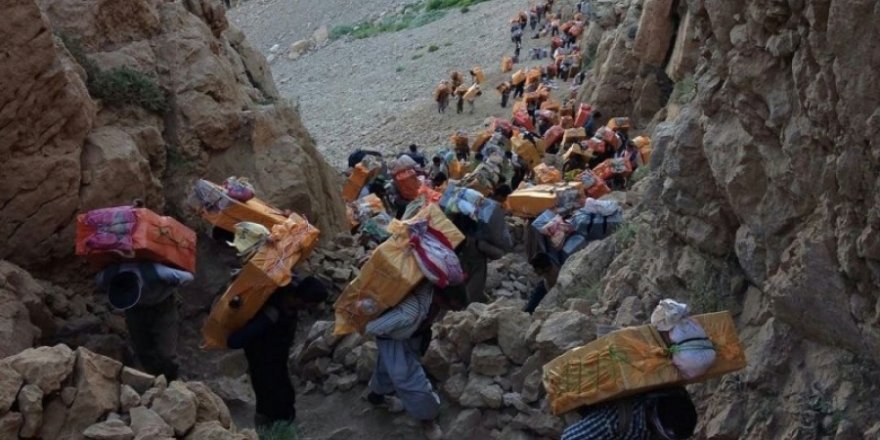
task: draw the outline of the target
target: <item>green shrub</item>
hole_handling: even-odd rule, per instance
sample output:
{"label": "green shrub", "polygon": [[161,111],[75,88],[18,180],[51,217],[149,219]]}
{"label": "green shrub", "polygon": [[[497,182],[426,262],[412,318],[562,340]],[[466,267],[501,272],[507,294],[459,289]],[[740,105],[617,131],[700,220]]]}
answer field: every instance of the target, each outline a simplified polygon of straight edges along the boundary
{"label": "green shrub", "polygon": [[352,34],[354,31],[354,27],[350,25],[337,25],[332,28],[330,32],[330,38],[335,40],[340,38],[344,36]]}
{"label": "green shrub", "polygon": [[299,438],[298,429],[294,423],[277,422],[276,423],[268,427],[257,428],[258,437],[262,440],[298,440]]}
{"label": "green shrub", "polygon": [[466,6],[465,6],[460,9],[460,12],[464,14],[464,13],[468,13],[470,10],[470,8]]}
{"label": "green shrub", "polygon": [[432,44],[432,45],[429,46],[427,50],[429,52],[435,52],[440,49],[439,48],[438,46]]}
{"label": "green shrub", "polygon": [[691,101],[696,97],[696,85],[692,76],[689,76],[676,83],[673,89],[671,99],[673,102],[681,105],[685,105]]}
{"label": "green shrub", "polygon": [[400,73],[404,71],[406,69],[402,66],[396,66],[398,67],[394,70],[398,73]]}
{"label": "green shrub", "polygon": [[[430,11],[447,9],[454,8],[460,8],[464,9],[472,5],[484,2],[489,0],[429,0],[425,8],[426,10]],[[462,12],[467,12],[463,10]]]}
{"label": "green shrub", "polygon": [[112,106],[125,105],[137,105],[147,110],[158,113],[163,113],[168,110],[168,100],[165,93],[153,78],[144,73],[128,67],[120,67],[105,71],[100,70],[88,57],[80,41],[60,34],[61,40],[77,63],[81,65],[87,74],[86,87],[93,98],[102,100],[104,104]]}
{"label": "green shrub", "polygon": [[421,54],[416,54],[411,57],[412,60],[416,60],[420,59],[423,55]]}
{"label": "green shrub", "polygon": [[94,97],[102,100],[106,105],[138,105],[150,111],[164,113],[168,108],[167,98],[164,91],[160,88],[152,78],[141,72],[127,67],[120,67],[105,71],[99,71],[94,75],[89,77],[88,86],[90,93]]}
{"label": "green shrub", "polygon": [[620,248],[621,249],[626,249],[634,243],[638,233],[638,226],[631,222],[625,222],[614,232],[613,236]]}

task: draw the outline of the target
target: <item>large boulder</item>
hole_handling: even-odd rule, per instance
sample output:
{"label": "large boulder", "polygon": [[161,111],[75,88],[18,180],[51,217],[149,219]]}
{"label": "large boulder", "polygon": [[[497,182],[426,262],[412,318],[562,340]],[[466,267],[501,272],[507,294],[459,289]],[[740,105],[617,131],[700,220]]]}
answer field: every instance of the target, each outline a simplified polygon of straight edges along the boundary
{"label": "large boulder", "polygon": [[199,382],[187,382],[186,387],[195,394],[197,402],[197,414],[196,418],[197,422],[215,421],[219,421],[224,428],[230,428],[232,420],[229,409],[220,397],[213,393],[209,387],[203,383]]}
{"label": "large boulder", "polygon": [[83,433],[86,438],[92,440],[132,440],[134,437],[134,431],[121,420],[109,420],[101,423],[94,424],[88,427]]}
{"label": "large boulder", "polygon": [[6,84],[0,92],[0,101],[5,109],[0,116],[0,156],[4,157],[3,172],[0,176],[0,183],[6,189],[0,197],[0,239],[4,244],[0,249],[0,258],[10,258],[19,263],[45,262],[51,257],[71,253],[71,220],[79,205],[82,145],[92,125],[96,110],[83,81],[77,73],[77,67],[67,59],[56,45],[50,25],[34,0],[12,0],[5,3],[4,13],[0,22],[0,36],[7,57],[21,62],[0,64],[0,74]]}
{"label": "large boulder", "polygon": [[23,416],[19,413],[13,412],[9,412],[0,417],[0,438],[9,439],[16,439],[23,423]]}
{"label": "large boulder", "polygon": [[492,378],[475,374],[471,374],[459,400],[460,405],[467,408],[485,408],[500,409],[503,405],[503,391],[501,387],[493,382]]}
{"label": "large boulder", "polygon": [[24,382],[24,380],[18,372],[6,364],[0,362],[0,414],[5,414],[12,406]]}
{"label": "large boulder", "polygon": [[176,435],[181,436],[185,434],[196,424],[198,412],[198,400],[196,394],[189,390],[184,383],[178,381],[174,381],[162,392],[155,397],[150,408],[157,414],[169,425],[174,429]]}
{"label": "large boulder", "polygon": [[593,324],[587,316],[575,311],[565,311],[551,314],[544,322],[536,338],[536,343],[541,353],[546,356],[551,358],[559,355],[570,349],[583,345],[591,339],[595,329]]}
{"label": "large boulder", "polygon": [[47,395],[57,391],[73,372],[77,357],[75,353],[68,347],[64,345],[58,345],[53,347],[41,347],[29,349],[2,361],[20,374],[24,379],[25,383],[36,385]]}
{"label": "large boulder", "polygon": [[75,398],[67,410],[59,438],[66,439],[80,438],[84,430],[101,419],[107,413],[117,411],[119,407],[119,386],[118,379],[122,366],[118,361],[93,353],[81,347],[76,350],[76,366],[74,370],[74,384],[76,391]]}
{"label": "large boulder", "polygon": [[149,438],[150,436],[161,437],[174,437],[174,429],[163,420],[158,414],[144,406],[134,407],[130,412],[131,427],[135,435],[139,438]]}
{"label": "large boulder", "polygon": [[42,401],[44,396],[42,391],[38,386],[28,384],[24,386],[20,391],[17,398],[18,408],[24,418],[24,422],[20,432],[19,436],[23,438],[34,438],[39,432],[43,419],[43,408]]}
{"label": "large boulder", "polygon": [[481,344],[476,346],[472,352],[469,366],[471,371],[477,374],[491,377],[504,375],[507,371],[509,363],[507,358],[498,346],[485,344]]}

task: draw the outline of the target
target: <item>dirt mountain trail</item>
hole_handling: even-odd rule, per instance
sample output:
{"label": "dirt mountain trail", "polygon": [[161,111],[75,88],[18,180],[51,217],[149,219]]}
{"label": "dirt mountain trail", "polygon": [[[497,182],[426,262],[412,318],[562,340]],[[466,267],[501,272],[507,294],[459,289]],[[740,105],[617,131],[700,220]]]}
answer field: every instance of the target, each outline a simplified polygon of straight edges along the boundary
{"label": "dirt mountain trail", "polygon": [[[447,10],[443,18],[423,26],[398,32],[383,33],[371,38],[351,40],[346,38],[335,40],[292,61],[281,51],[271,65],[282,96],[298,102],[304,122],[330,164],[343,169],[348,152],[358,147],[374,149],[389,153],[401,151],[413,141],[431,151],[448,146],[448,138],[457,129],[473,131],[482,126],[487,117],[510,117],[510,108],[500,108],[500,97],[493,87],[510,77],[500,71],[501,57],[513,55],[514,47],[509,37],[509,18],[529,4],[523,1],[494,0],[472,6],[469,12],[463,13],[458,9]],[[381,11],[392,11],[404,2],[361,2],[354,11],[350,1],[331,0],[319,2],[251,2],[229,12],[232,22],[243,30],[268,57],[276,43],[286,52],[293,42],[306,37],[319,27],[358,23]],[[455,114],[454,100],[446,114],[438,115],[432,95],[435,85],[455,69],[465,74],[474,66],[481,66],[487,75],[482,94],[477,100],[474,114]],[[532,47],[549,47],[549,38],[531,39],[532,32],[528,29],[524,36],[518,69],[547,64],[548,60],[532,61],[526,59]],[[568,92],[571,84],[557,81],[557,99]],[[324,10],[342,12],[323,21],[329,14]]]}

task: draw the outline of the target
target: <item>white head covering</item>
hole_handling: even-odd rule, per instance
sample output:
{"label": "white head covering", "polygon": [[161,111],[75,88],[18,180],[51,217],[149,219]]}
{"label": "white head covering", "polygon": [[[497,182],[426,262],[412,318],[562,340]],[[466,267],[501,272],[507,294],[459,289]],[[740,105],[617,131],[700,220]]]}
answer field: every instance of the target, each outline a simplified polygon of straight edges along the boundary
{"label": "white head covering", "polygon": [[688,317],[689,313],[688,306],[685,304],[677,302],[671,299],[663,299],[658,305],[653,312],[651,318],[651,322],[659,331],[669,331],[679,323],[683,319]]}

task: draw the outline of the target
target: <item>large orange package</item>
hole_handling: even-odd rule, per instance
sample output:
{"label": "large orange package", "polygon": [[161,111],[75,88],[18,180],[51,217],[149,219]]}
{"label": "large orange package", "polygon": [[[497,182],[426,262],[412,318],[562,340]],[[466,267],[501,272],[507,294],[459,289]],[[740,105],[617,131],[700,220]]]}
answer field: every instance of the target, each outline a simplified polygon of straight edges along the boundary
{"label": "large orange package", "polygon": [[415,200],[419,194],[419,190],[422,185],[415,171],[415,170],[410,169],[394,174],[394,183],[399,195],[405,200],[410,201]]}
{"label": "large orange package", "polygon": [[632,140],[632,143],[638,148],[642,164],[646,165],[650,165],[650,160],[652,153],[652,146],[651,139],[646,136],[638,136]]}
{"label": "large orange package", "polygon": [[121,261],[144,260],[151,261],[176,267],[192,273],[196,271],[196,232],[171,217],[161,216],[146,208],[135,208],[130,205],[94,210],[77,216],[75,250],[76,255],[83,256],[96,268],[102,268],[110,264]]}
{"label": "large orange package", "polygon": [[526,139],[521,136],[516,136],[511,138],[511,142],[513,151],[516,154],[531,168],[533,168],[540,163],[543,155],[543,152],[537,144]]}
{"label": "large orange package", "polygon": [[519,217],[530,218],[536,217],[547,210],[555,210],[564,211],[582,206],[585,199],[582,183],[578,182],[566,182],[553,184],[539,185],[517,190],[509,195],[505,205],[507,210],[512,214]]}
{"label": "large orange package", "polygon": [[577,128],[570,128],[565,131],[563,138],[563,145],[567,146],[573,143],[579,143],[587,138],[585,129],[582,126]]}
{"label": "large orange package", "polygon": [[450,138],[451,143],[452,143],[456,150],[468,150],[468,138],[466,134],[462,133],[454,133]]}
{"label": "large orange package", "polygon": [[547,130],[544,134],[544,138],[545,144],[548,148],[560,142],[564,135],[565,130],[559,125],[554,125]]}
{"label": "large orange package", "polygon": [[514,124],[527,130],[531,132],[535,132],[536,131],[531,118],[526,110],[520,110],[514,114],[513,120]]}
{"label": "large orange package", "polygon": [[485,80],[485,75],[481,67],[474,67],[471,71],[471,72],[474,77],[476,84],[481,84],[486,81]]}
{"label": "large orange package", "polygon": [[[276,225],[271,230],[270,240],[248,261],[222,296],[214,305],[202,328],[202,332],[205,348],[226,348],[228,337],[234,332],[244,327],[258,312],[276,289],[291,282],[293,267],[308,258],[317,243],[320,231],[302,217],[294,214],[282,224]],[[238,298],[239,307],[233,307],[236,298]]]}
{"label": "large orange package", "polygon": [[[284,223],[287,219],[282,211],[268,204],[257,198],[253,198],[245,202],[240,202],[229,197],[223,188],[211,182],[204,180],[199,180],[196,184],[196,193],[201,193],[201,197],[212,197],[209,207],[203,205],[197,208],[202,218],[213,225],[230,232],[235,232],[235,224],[242,222],[251,222],[260,224],[271,230],[274,225]],[[200,203],[205,203],[205,200],[200,200]]]}
{"label": "large orange package", "polygon": [[611,129],[616,131],[621,130],[627,130],[631,128],[631,123],[630,118],[626,117],[615,117],[608,120],[607,127]]}
{"label": "large orange package", "polygon": [[664,387],[704,381],[743,369],[747,366],[746,357],[738,337],[734,322],[729,312],[720,312],[692,317],[701,325],[716,348],[716,361],[708,372],[692,380],[685,380],[673,364],[669,348],[655,328],[650,325],[625,328],[608,334],[584,346],[569,351],[543,366],[543,380],[553,414],[560,415],[585,405],[590,405]]}
{"label": "large orange package", "polygon": [[556,183],[562,181],[562,173],[554,167],[542,163],[534,167],[535,178],[536,182],[540,184],[551,184]]}
{"label": "large orange package", "polygon": [[366,264],[362,267],[359,275],[347,286],[334,305],[335,311],[335,335],[344,335],[356,332],[362,333],[367,324],[386,310],[400,303],[424,278],[412,253],[409,243],[408,225],[427,219],[431,227],[439,231],[456,247],[464,241],[464,236],[446,216],[438,205],[430,204],[417,213],[412,219],[404,221],[393,220],[387,229],[393,235],[375,249]]}
{"label": "large orange package", "polygon": [[541,72],[540,68],[531,68],[526,74],[526,83],[527,85],[540,83],[541,76]]}
{"label": "large orange package", "polygon": [[511,72],[514,66],[514,63],[511,57],[507,56],[506,56],[502,58],[501,67],[501,72],[503,73]]}
{"label": "large orange package", "polygon": [[526,75],[525,70],[521,69],[512,74],[511,79],[511,83],[515,86],[522,84],[526,81]]}
{"label": "large orange package", "polygon": [[344,186],[342,195],[345,202],[351,202],[357,199],[364,187],[372,176],[370,170],[363,164],[359,163],[353,168],[352,173],[349,177]]}
{"label": "large orange package", "polygon": [[550,110],[558,113],[561,107],[561,105],[558,101],[551,99],[547,100],[541,104],[540,109],[543,110]]}
{"label": "large orange package", "polygon": [[492,132],[488,131],[483,132],[479,133],[474,141],[473,145],[471,147],[471,152],[479,152],[492,136]]}
{"label": "large orange package", "polygon": [[613,159],[608,159],[596,166],[593,170],[594,174],[603,180],[607,181],[616,176],[629,177],[633,171],[631,162],[624,158],[617,158]]}
{"label": "large orange package", "polygon": [[574,127],[583,127],[589,119],[592,113],[592,107],[588,104],[580,103],[574,122]]}

